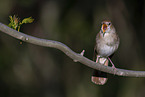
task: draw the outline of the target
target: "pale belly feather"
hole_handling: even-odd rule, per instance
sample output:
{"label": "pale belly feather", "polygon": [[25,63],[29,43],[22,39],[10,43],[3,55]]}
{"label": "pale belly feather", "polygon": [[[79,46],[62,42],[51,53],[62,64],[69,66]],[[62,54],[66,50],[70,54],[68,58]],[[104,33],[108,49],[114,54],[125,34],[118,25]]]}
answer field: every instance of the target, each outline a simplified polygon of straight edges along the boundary
{"label": "pale belly feather", "polygon": [[115,50],[116,52],[115,46],[101,45],[99,46],[102,46],[98,48],[102,48],[97,51],[99,55],[101,55],[103,57],[107,57],[113,54],[114,52]]}

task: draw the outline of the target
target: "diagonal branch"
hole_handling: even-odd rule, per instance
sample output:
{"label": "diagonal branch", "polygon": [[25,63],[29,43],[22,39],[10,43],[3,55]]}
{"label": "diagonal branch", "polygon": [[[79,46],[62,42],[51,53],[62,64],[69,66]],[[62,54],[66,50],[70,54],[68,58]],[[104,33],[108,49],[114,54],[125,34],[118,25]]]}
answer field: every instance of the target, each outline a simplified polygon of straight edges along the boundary
{"label": "diagonal branch", "polygon": [[25,33],[22,33],[10,28],[7,26],[1,23],[0,24],[0,31],[1,31],[13,37],[26,42],[41,46],[55,48],[61,50],[63,52],[72,59],[76,61],[76,60],[81,63],[85,65],[94,69],[95,69],[109,73],[114,74],[114,73],[119,76],[123,76],[138,77],[145,77],[145,71],[137,71],[129,70],[119,69],[117,68],[114,72],[114,69],[108,66],[105,66],[98,63],[96,63],[85,57],[80,54],[76,53],[69,48],[69,47],[62,43],[57,41],[43,39],[39,38],[24,34]]}

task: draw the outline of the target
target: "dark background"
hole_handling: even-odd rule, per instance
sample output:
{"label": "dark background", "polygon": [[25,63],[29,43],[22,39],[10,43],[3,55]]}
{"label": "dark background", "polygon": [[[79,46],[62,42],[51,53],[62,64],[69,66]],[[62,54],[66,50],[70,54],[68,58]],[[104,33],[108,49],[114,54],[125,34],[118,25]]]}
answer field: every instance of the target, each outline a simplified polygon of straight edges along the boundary
{"label": "dark background", "polygon": [[[145,37],[145,23],[145,0],[0,0],[0,22],[5,24],[9,24],[9,16],[14,15],[18,16],[21,20],[27,17],[31,16],[35,19],[33,23],[23,25],[20,31],[30,35],[42,38],[59,41],[65,44],[70,47],[74,51],[80,53],[83,49],[86,51],[84,56],[92,60],[93,50],[95,42],[95,38],[100,29],[101,23],[104,20],[111,20],[117,31],[121,40],[119,48],[112,59],[112,60],[117,68],[120,68],[132,70],[145,70]],[[109,75],[109,79],[107,83],[103,86],[99,86],[94,84],[90,81],[92,72],[92,69],[80,63],[76,63],[59,50],[52,48],[48,48],[39,46],[24,42],[20,45],[20,41],[0,31],[0,97],[145,97],[145,78],[120,77],[113,75]]]}

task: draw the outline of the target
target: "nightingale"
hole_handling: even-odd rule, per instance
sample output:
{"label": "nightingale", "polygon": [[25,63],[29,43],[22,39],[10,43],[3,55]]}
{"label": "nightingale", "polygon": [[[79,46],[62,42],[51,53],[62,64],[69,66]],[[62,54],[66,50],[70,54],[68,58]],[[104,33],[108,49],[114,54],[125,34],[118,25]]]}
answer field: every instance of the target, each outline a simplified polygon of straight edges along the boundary
{"label": "nightingale", "polygon": [[[112,21],[103,21],[101,24],[101,28],[100,32],[96,35],[96,41],[94,49],[94,58],[96,61],[97,64],[99,62],[100,64],[108,66],[109,62],[110,61],[113,66],[111,67],[114,67],[116,69],[110,58],[111,58],[114,53],[118,48],[119,44],[119,38],[114,27],[111,22]],[[107,77],[107,73],[100,71],[96,70],[95,69],[91,78],[92,82],[99,85],[104,85],[106,82],[108,78]]]}

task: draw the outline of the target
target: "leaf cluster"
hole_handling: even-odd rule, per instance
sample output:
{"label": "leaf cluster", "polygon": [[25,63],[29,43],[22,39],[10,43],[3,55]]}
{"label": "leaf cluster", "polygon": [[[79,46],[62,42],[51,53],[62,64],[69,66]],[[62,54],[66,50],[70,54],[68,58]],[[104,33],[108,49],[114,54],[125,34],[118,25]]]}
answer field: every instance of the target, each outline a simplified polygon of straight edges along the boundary
{"label": "leaf cluster", "polygon": [[9,16],[9,18],[10,22],[8,26],[18,31],[20,31],[20,26],[21,28],[22,24],[32,23],[34,20],[32,17],[25,18],[21,21],[20,22],[20,18],[19,18],[14,15],[15,16]]}

